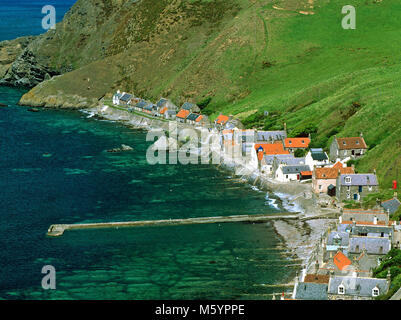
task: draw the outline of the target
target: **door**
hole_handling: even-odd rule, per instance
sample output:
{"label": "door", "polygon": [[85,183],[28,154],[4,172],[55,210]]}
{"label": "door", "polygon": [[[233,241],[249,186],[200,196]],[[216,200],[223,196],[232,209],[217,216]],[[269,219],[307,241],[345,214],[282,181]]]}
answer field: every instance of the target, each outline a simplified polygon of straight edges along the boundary
{"label": "door", "polygon": [[354,200],[358,200],[358,194],[354,194]]}

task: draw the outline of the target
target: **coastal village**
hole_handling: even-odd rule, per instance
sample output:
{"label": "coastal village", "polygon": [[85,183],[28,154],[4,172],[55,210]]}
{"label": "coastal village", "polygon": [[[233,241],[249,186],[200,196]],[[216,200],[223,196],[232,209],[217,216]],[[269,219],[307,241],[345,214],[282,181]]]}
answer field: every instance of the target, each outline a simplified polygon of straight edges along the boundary
{"label": "coastal village", "polygon": [[[107,106],[103,101],[103,110],[109,107],[116,108],[148,117],[181,123],[214,132],[218,135],[222,154],[234,161],[243,161],[248,169],[275,183],[302,184],[308,185],[313,196],[321,207],[331,208],[337,212],[335,225],[327,230],[318,243],[307,266],[295,278],[292,292],[274,294],[272,299],[292,300],[372,300],[389,292],[395,274],[389,269],[385,276],[375,277],[373,272],[382,264],[389,253],[401,249],[401,228],[399,217],[395,216],[400,210],[401,203],[398,198],[396,181],[385,189],[392,193],[387,200],[374,197],[382,191],[375,169],[371,172],[357,172],[353,162],[365,155],[369,148],[362,133],[349,137],[334,137],[327,153],[323,148],[311,148],[311,136],[299,137],[289,137],[285,123],[281,131],[267,131],[245,128],[234,116],[221,114],[212,122],[195,103],[186,102],[179,108],[169,100],[162,98],[155,104],[136,97],[131,94],[118,91]],[[365,203],[370,199],[369,206]],[[396,294],[400,295],[400,288]]]}

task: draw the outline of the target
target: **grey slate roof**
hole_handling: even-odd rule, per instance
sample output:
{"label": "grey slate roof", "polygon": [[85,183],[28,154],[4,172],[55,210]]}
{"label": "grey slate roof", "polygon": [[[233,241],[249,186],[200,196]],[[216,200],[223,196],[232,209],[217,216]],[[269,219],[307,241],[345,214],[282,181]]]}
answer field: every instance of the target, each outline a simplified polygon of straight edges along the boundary
{"label": "grey slate roof", "polygon": [[244,126],[243,125],[240,120],[233,118],[235,119],[230,119],[224,126],[225,129],[235,129],[233,128],[243,129]]}
{"label": "grey slate roof", "polygon": [[143,100],[139,102],[134,106],[142,109],[149,103]]}
{"label": "grey slate roof", "polygon": [[181,109],[189,110],[196,107],[196,105],[192,103],[186,102],[182,105]]}
{"label": "grey slate roof", "polygon": [[393,198],[393,199],[382,202],[381,205],[386,211],[389,210],[389,213],[392,214],[397,211],[401,203],[397,198]]}
{"label": "grey slate roof", "polygon": [[162,107],[167,101],[168,103],[168,100],[164,98],[162,98],[156,103],[158,104],[156,104],[158,108]]}
{"label": "grey slate roof", "polygon": [[167,114],[171,116],[172,115],[176,115],[177,113],[177,111],[175,110],[167,110],[167,112],[166,110]]}
{"label": "grey slate roof", "polygon": [[[391,247],[391,240],[388,238],[366,237],[351,237],[349,243],[349,253],[355,253],[360,252],[364,249],[366,249],[368,254],[387,254]],[[359,247],[359,250],[356,248]]]}
{"label": "grey slate roof", "polygon": [[144,108],[145,110],[152,111],[154,109],[154,105],[151,103],[147,103],[147,104]]}
{"label": "grey slate roof", "polygon": [[191,115],[190,113],[186,119],[190,121],[195,121],[200,115],[195,113],[191,113]]}
{"label": "grey slate roof", "polygon": [[295,157],[291,154],[292,155],[284,154],[282,155],[264,155],[264,157],[266,164],[270,165],[273,164],[275,158],[277,158],[277,161],[283,160],[288,158],[289,159],[295,159]]}
{"label": "grey slate roof", "polygon": [[[327,244],[328,245],[339,245],[345,247],[349,245],[349,233],[347,232],[343,232],[333,231],[328,235]],[[340,240],[340,244],[336,244],[336,240],[338,239]]]}
{"label": "grey slate roof", "polygon": [[113,95],[120,99],[122,97],[122,93],[115,93],[117,94]]}
{"label": "grey slate roof", "polygon": [[[280,164],[284,164],[288,166],[305,165],[305,158],[294,158],[296,157],[289,155],[285,155],[288,157],[277,158],[278,163]],[[310,169],[306,170],[301,170],[304,171],[309,171]],[[308,167],[309,169],[309,166]]]}
{"label": "grey slate roof", "polygon": [[311,149],[311,155],[313,160],[317,161],[321,161],[328,160],[328,158],[326,154],[323,150],[322,148],[313,148],[315,149]]}
{"label": "grey slate roof", "polygon": [[310,167],[306,165],[295,165],[293,166],[286,166],[282,168],[283,173],[286,174],[292,174],[299,173],[303,171],[310,171]]}
{"label": "grey slate roof", "polygon": [[[377,186],[378,184],[377,176],[374,174],[350,174],[346,175],[341,175],[340,177],[340,181],[341,185],[350,186]],[[351,183],[346,183],[345,180],[346,176],[351,178]]]}
{"label": "grey slate roof", "polygon": [[311,283],[299,282],[296,289],[295,299],[304,300],[327,300],[328,298],[327,291],[328,293],[328,285],[323,283]]}
{"label": "grey slate roof", "polygon": [[328,293],[338,295],[338,288],[342,283],[345,288],[345,295],[357,296],[362,297],[372,297],[372,290],[376,287],[378,287],[380,295],[387,293],[388,289],[388,284],[386,279],[367,278],[346,276],[334,276],[330,278]]}
{"label": "grey slate roof", "polygon": [[120,100],[127,102],[128,101],[133,97],[131,94],[127,94],[127,93],[123,95],[120,97]]}
{"label": "grey slate roof", "polygon": [[366,225],[368,226],[359,225],[355,225],[357,226],[352,226],[351,230],[351,234],[354,235],[359,235],[360,233],[375,234],[379,234],[383,233],[389,235],[391,232],[392,234],[392,228],[387,226],[372,226]]}
{"label": "grey slate roof", "polygon": [[377,217],[378,221],[378,222],[383,221],[387,224],[388,224],[389,220],[388,218],[388,214],[383,212],[376,212],[366,213],[370,211],[367,211],[364,213],[356,211],[348,211],[344,210],[342,217],[343,221],[351,221],[374,222],[374,218]]}
{"label": "grey slate roof", "polygon": [[279,141],[286,138],[287,136],[287,135],[286,131],[258,131],[257,134],[257,141]]}

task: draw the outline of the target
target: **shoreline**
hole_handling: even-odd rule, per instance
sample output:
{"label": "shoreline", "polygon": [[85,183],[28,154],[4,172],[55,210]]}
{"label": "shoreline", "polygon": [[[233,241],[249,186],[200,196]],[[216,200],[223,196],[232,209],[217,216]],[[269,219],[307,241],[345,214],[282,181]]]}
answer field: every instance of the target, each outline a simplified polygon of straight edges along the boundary
{"label": "shoreline", "polygon": [[[286,210],[290,212],[297,212],[302,217],[315,217],[330,212],[338,212],[338,210],[332,209],[324,209],[319,207],[317,200],[310,187],[310,183],[302,183],[298,182],[288,183],[283,183],[277,182],[261,174],[241,174],[247,171],[245,163],[239,163],[222,155],[222,164],[215,169],[229,171],[235,176],[242,176],[250,185],[255,186],[259,190],[272,195],[279,200],[279,205],[280,210]],[[270,223],[285,249],[289,250],[293,257],[302,261],[302,269],[308,270],[313,264],[313,253],[321,238],[327,230],[328,226],[334,223],[335,219],[318,218],[305,221],[288,221],[278,220]],[[118,122],[135,130],[142,130],[146,131],[158,129],[168,129],[168,125],[169,121],[165,121],[155,118],[154,119],[134,114],[129,114],[125,111],[109,108],[103,109],[104,107],[100,106],[88,109],[81,109],[80,112],[88,114],[87,118],[95,117],[109,121]],[[194,129],[194,126],[179,124],[182,129],[189,127]]]}

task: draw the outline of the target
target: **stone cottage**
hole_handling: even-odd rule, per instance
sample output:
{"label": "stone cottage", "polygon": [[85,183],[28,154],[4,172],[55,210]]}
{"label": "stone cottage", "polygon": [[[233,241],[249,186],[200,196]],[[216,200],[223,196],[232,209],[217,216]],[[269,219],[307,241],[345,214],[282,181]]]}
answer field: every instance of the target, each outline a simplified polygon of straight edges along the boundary
{"label": "stone cottage", "polygon": [[352,200],[356,201],[360,201],[369,194],[376,193],[379,191],[379,186],[377,177],[375,173],[373,174],[342,174],[337,177],[336,188],[336,196],[339,201]]}
{"label": "stone cottage", "polygon": [[354,137],[338,138],[335,136],[330,148],[330,160],[337,161],[338,159],[343,160],[347,158],[352,159],[357,159],[364,155],[368,148],[363,137],[363,133],[358,137]]}

